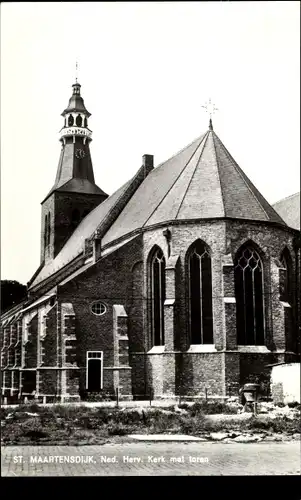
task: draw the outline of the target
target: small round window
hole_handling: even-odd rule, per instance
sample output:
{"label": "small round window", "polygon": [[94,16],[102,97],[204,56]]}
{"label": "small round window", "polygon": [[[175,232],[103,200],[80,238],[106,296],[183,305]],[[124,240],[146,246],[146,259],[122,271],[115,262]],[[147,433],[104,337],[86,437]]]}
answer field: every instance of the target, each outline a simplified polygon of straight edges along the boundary
{"label": "small round window", "polygon": [[106,310],[107,309],[105,304],[101,302],[96,302],[92,304],[91,309],[92,313],[99,316],[105,314]]}

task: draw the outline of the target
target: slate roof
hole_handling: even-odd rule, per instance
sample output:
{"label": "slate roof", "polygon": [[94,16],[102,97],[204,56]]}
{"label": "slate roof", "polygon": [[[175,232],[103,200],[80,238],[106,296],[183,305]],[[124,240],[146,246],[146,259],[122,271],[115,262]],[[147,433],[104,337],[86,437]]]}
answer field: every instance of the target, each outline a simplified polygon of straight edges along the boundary
{"label": "slate roof", "polygon": [[[102,246],[110,244],[116,240],[142,228],[147,228],[155,224],[198,219],[223,218],[227,217],[232,218],[278,223],[287,226],[280,216],[258,191],[234,160],[211,127],[205,134],[198,138],[178,153],[151,171],[140,185],[102,239]],[[79,225],[55,259],[44,267],[32,283],[32,287],[65,265],[82,252],[85,239],[91,237],[99,225],[113,207],[131,181],[122,187],[93,210]]]}
{"label": "slate roof", "polygon": [[95,184],[92,162],[90,155],[80,161],[76,158],[75,153],[76,149],[73,143],[65,144],[61,151],[55,182],[50,191],[45,198],[44,201],[55,191],[73,192],[87,194],[93,194],[102,195],[107,197],[107,194]]}
{"label": "slate roof", "polygon": [[299,192],[280,200],[273,205],[274,208],[285,221],[287,225],[292,228],[300,230],[300,192]]}
{"label": "slate roof", "polygon": [[135,193],[123,211],[108,231],[103,240],[103,246],[135,229],[149,227],[155,224],[177,220],[217,218],[229,217],[234,218],[273,222],[285,225],[284,221],[259,192],[237,164],[213,130],[209,131],[193,142],[177,154],[153,170],[146,178]]}

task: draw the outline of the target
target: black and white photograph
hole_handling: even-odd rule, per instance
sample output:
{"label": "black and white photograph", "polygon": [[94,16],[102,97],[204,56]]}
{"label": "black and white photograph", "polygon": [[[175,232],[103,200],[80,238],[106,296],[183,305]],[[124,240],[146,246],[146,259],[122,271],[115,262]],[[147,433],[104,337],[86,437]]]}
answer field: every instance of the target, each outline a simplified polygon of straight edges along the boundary
{"label": "black and white photograph", "polygon": [[81,2],[2,2],[1,9],[1,474],[2,478],[148,476],[300,476],[301,235],[300,230],[300,1],[250,2]]}

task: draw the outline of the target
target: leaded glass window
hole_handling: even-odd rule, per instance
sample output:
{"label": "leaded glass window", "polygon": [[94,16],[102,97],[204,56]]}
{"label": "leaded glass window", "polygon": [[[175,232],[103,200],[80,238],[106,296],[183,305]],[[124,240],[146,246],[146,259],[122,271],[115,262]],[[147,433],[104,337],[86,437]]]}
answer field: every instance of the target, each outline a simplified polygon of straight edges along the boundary
{"label": "leaded glass window", "polygon": [[292,298],[291,295],[291,259],[289,251],[286,247],[282,252],[280,260],[283,270],[282,281],[281,279],[280,286],[280,299],[281,301],[291,303]]}
{"label": "leaded glass window", "polygon": [[264,326],[263,273],[263,266],[259,255],[255,249],[249,246],[240,249],[236,256],[234,272],[235,272],[235,290],[236,300],[237,322],[237,337],[239,345],[264,345]]}
{"label": "leaded glass window", "polygon": [[202,241],[197,241],[194,246],[190,249],[188,259],[189,302],[189,314],[190,344],[213,344],[213,324],[212,301],[212,280],[211,257],[208,247]]}
{"label": "leaded glass window", "polygon": [[152,345],[164,345],[164,312],[165,290],[165,259],[162,251],[159,247],[154,253],[150,262],[151,290],[151,319],[152,341]]}

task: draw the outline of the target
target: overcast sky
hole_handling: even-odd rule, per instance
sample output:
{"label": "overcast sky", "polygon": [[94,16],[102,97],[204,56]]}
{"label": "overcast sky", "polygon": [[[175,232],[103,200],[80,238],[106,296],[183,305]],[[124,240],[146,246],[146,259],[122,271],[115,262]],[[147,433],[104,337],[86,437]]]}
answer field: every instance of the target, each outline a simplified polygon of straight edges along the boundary
{"label": "overcast sky", "polygon": [[111,194],[138,171],[143,154],[153,154],[157,166],[207,130],[208,118],[202,106],[210,96],[219,110],[212,119],[215,131],[240,166],[271,204],[300,190],[300,2],[206,2],[58,3],[1,3],[1,279],[14,279],[26,284],[39,265],[40,253],[40,203],[54,183],[60,151],[58,134],[63,122],[60,115],[67,105],[75,78],[75,60],[79,61],[79,80],[87,109],[92,113],[89,124],[93,132],[91,151],[96,182],[104,191]]}

